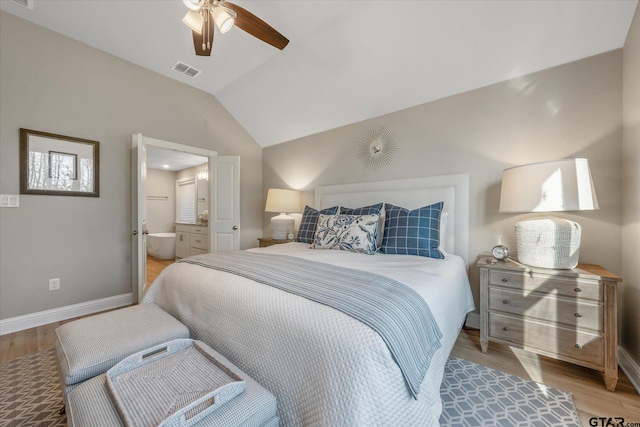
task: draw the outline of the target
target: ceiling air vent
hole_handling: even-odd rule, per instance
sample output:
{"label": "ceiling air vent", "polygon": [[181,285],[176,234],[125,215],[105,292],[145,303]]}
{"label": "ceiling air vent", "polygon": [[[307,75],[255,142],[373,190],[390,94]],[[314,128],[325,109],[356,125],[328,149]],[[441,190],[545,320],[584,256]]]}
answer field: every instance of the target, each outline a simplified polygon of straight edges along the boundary
{"label": "ceiling air vent", "polygon": [[172,66],[172,69],[188,76],[192,78],[196,77],[201,71],[194,68],[182,62],[178,61]]}
{"label": "ceiling air vent", "polygon": [[34,9],[33,0],[12,0],[12,2],[13,2],[24,7],[29,9],[32,10]]}

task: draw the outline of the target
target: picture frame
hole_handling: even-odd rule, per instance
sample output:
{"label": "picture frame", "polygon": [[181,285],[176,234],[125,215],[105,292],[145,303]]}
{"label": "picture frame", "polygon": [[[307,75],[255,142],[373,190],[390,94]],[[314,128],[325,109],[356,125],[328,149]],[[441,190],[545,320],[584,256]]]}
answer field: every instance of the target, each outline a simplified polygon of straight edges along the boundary
{"label": "picture frame", "polygon": [[99,141],[85,139],[20,128],[20,194],[57,195],[72,196],[99,197]]}

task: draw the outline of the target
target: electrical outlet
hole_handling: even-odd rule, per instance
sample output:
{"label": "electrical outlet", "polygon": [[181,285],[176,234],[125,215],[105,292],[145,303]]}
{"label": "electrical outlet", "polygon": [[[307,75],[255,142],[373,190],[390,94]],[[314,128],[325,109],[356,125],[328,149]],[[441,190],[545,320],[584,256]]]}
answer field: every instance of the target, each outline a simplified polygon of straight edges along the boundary
{"label": "electrical outlet", "polygon": [[60,288],[60,278],[54,278],[49,280],[49,289],[50,291],[59,290]]}

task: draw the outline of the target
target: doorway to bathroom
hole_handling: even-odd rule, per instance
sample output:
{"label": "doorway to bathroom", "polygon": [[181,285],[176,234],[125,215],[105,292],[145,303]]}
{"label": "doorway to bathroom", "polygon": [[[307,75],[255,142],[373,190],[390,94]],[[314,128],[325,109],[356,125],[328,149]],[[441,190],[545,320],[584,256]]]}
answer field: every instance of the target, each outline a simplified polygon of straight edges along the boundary
{"label": "doorway to bathroom", "polygon": [[[132,276],[134,300],[140,302],[143,297],[147,274],[147,248],[150,239],[159,249],[167,248],[167,243],[161,240],[174,238],[176,243],[174,249],[183,251],[188,244],[189,256],[194,254],[227,250],[239,249],[240,233],[240,187],[239,156],[219,156],[213,151],[156,139],[133,133],[132,138]],[[175,193],[154,194],[148,187],[149,173],[154,174],[154,169],[149,167],[149,150],[153,159],[155,149],[161,149],[178,153],[200,156],[205,162],[176,172],[174,183]],[[151,236],[147,212],[147,201],[166,202],[165,207],[174,207],[174,233],[153,233],[161,236]],[[189,213],[185,203],[181,204],[179,199],[189,200],[194,199]],[[207,181],[206,186],[203,182],[198,193],[197,186],[199,178]],[[179,224],[178,218],[187,218],[187,224]],[[173,195],[174,203],[168,201],[171,194]],[[198,198],[204,198],[198,207]],[[157,200],[146,200],[148,196]]]}
{"label": "doorway to bathroom", "polygon": [[[208,157],[192,153],[147,145],[147,176],[146,185],[147,189],[145,202],[147,226],[147,254],[145,287],[149,286],[165,267],[173,263],[177,256],[180,258],[191,255],[190,251],[184,252],[183,247],[190,248],[192,242],[184,242],[186,234],[175,228],[181,225],[199,224],[203,232],[207,232],[209,206],[208,165]],[[203,252],[208,252],[208,239],[202,238],[200,245]],[[183,252],[176,255],[176,249]]]}

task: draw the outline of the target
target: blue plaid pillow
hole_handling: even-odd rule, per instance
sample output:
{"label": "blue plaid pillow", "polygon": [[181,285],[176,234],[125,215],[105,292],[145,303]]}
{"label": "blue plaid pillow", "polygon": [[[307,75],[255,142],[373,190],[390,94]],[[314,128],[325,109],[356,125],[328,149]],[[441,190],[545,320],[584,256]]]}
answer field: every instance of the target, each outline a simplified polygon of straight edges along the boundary
{"label": "blue plaid pillow", "polygon": [[295,240],[297,242],[313,244],[314,236],[318,222],[319,214],[334,215],[338,212],[339,207],[336,206],[319,211],[308,206],[305,206],[297,236]]}
{"label": "blue plaid pillow", "polygon": [[386,216],[384,230],[384,235],[381,247],[381,252],[389,254],[395,254],[418,255],[442,260],[444,256],[438,248],[440,241],[440,219],[444,203],[440,202],[435,204],[410,211],[404,208],[387,203],[385,205]]}
{"label": "blue plaid pillow", "polygon": [[383,203],[357,208],[352,208],[340,207],[340,214],[353,215],[379,215],[383,205]]}

